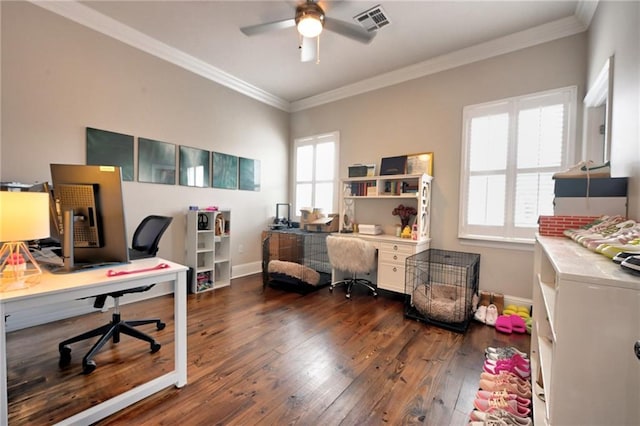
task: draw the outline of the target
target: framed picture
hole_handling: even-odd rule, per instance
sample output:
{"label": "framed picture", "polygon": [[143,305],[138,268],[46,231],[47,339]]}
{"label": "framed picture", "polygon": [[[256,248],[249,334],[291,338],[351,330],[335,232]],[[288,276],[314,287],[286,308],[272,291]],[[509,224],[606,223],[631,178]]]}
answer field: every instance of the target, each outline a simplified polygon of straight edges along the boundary
{"label": "framed picture", "polygon": [[122,177],[123,181],[134,181],[134,136],[123,134],[87,127],[86,130],[86,165],[104,165],[121,167]]}
{"label": "framed picture", "polygon": [[397,175],[406,173],[407,160],[407,155],[401,156],[382,158],[381,162],[380,175]]}
{"label": "framed picture", "polygon": [[184,186],[203,187],[209,187],[210,178],[210,162],[209,151],[184,146],[180,146],[179,153],[179,184]]}
{"label": "framed picture", "polygon": [[407,156],[407,174],[420,174],[424,173],[430,176],[433,176],[433,152],[426,152],[422,153],[414,154]]}
{"label": "framed picture", "polygon": [[231,155],[216,152],[212,152],[213,174],[213,182],[212,186],[215,188],[230,189],[238,189],[238,157]]}
{"label": "framed picture", "polygon": [[260,161],[241,157],[239,159],[239,190],[260,191]]}
{"label": "framed picture", "polygon": [[176,147],[174,144],[138,137],[138,181],[171,185],[175,185],[176,181]]}

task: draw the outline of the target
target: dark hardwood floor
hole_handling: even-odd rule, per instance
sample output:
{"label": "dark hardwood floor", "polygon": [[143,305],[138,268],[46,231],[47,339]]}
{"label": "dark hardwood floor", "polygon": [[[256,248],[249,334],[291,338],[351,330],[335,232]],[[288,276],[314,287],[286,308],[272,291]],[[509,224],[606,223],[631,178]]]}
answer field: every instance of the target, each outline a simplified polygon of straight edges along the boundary
{"label": "dark hardwood floor", "polygon": [[[529,335],[501,335],[490,327],[474,322],[464,335],[403,318],[403,301],[386,293],[374,298],[356,289],[351,301],[345,299],[342,288],[330,293],[327,288],[305,296],[270,288],[263,292],[260,274],[234,280],[231,287],[188,297],[188,384],[180,389],[168,388],[102,421],[99,425],[202,425],[225,424],[376,425],[389,424],[462,425],[468,421],[482,366],[485,347],[512,345],[529,352]],[[121,307],[124,319],[161,316],[168,324],[164,330],[156,331],[153,325],[141,328],[156,337],[163,346],[159,352],[150,355],[147,344],[124,336],[119,344],[105,347],[96,358],[98,368],[89,376],[81,375],[81,359],[92,342],[77,343],[73,348],[71,366],[61,370],[58,366],[57,342],[108,321],[111,313],[97,313],[10,333],[7,338],[8,361],[9,415],[10,425],[51,424],[171,369],[173,364],[173,296],[165,296]]]}

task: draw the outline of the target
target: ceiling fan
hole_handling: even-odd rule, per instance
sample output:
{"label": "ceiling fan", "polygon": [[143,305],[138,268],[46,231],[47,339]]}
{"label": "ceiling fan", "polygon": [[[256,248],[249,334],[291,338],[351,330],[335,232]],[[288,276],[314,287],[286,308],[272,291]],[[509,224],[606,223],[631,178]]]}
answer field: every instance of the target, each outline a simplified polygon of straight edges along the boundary
{"label": "ceiling fan", "polygon": [[321,4],[315,0],[306,0],[305,2],[298,4],[295,10],[295,17],[287,19],[244,27],[240,29],[246,36],[252,36],[271,31],[293,27],[297,28],[300,38],[301,61],[306,62],[314,60],[319,61],[318,53],[319,41],[319,37],[323,29],[334,32],[348,38],[364,43],[368,43],[372,41],[376,34],[374,31],[368,31],[364,28],[348,22],[327,17]]}

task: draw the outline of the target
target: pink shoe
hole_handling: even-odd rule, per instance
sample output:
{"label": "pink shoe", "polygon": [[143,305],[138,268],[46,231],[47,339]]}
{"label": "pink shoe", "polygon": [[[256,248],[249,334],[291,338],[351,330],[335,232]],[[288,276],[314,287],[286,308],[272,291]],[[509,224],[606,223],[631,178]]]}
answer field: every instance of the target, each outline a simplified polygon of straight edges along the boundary
{"label": "pink shoe", "polygon": [[487,420],[492,420],[496,418],[503,420],[506,424],[516,426],[532,426],[533,424],[532,420],[528,417],[523,417],[517,416],[506,411],[499,409],[493,409],[486,413],[478,410],[473,410],[470,416],[470,420],[473,421],[487,422]]}
{"label": "pink shoe", "polygon": [[479,390],[476,395],[476,398],[481,399],[503,398],[507,400],[515,400],[519,406],[524,407],[529,407],[531,404],[531,399],[521,397],[515,394],[507,392],[506,390],[498,391],[493,391]]}
{"label": "pink shoe", "polygon": [[495,323],[495,327],[497,331],[507,334],[511,334],[513,330],[512,323],[510,316],[506,315],[500,315],[497,319]]}
{"label": "pink shoe", "polygon": [[520,378],[520,377],[513,373],[508,371],[502,371],[497,374],[493,374],[488,372],[482,372],[480,378],[487,381],[499,382],[503,381],[516,384],[524,389],[531,390],[531,384],[528,380]]}
{"label": "pink shoe", "polygon": [[523,379],[526,379],[530,377],[530,368],[528,362],[526,364],[521,362],[515,361],[513,359],[509,360],[501,360],[495,361],[495,365],[489,360],[485,361],[483,368],[484,371],[493,374],[497,374],[501,372],[506,371],[513,373]]}
{"label": "pink shoe", "polygon": [[509,393],[514,394],[522,398],[530,399],[532,395],[530,387],[522,386],[515,382],[510,382],[509,380],[505,379],[493,381],[484,379],[480,379],[479,386],[481,390],[493,392],[501,391],[505,391]]}
{"label": "pink shoe", "polygon": [[528,416],[531,412],[530,408],[524,407],[520,407],[515,400],[507,400],[503,398],[493,398],[489,399],[474,399],[474,407],[479,410],[485,412],[490,413],[492,409],[501,409],[506,411],[517,416],[522,417]]}
{"label": "pink shoe", "polygon": [[513,332],[522,334],[527,332],[526,331],[526,324],[523,318],[517,315],[511,315],[509,318],[510,320]]}

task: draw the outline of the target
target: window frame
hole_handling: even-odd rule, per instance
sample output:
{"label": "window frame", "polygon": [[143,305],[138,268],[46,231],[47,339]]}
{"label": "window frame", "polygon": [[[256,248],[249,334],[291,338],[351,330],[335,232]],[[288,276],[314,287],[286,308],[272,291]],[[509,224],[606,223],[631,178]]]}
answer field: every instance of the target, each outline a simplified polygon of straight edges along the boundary
{"label": "window frame", "polygon": [[[311,174],[312,178],[310,182],[302,181],[305,183],[311,183],[312,187],[312,204],[315,204],[316,197],[315,188],[316,183],[325,183],[332,182],[332,187],[333,195],[332,199],[333,209],[337,211],[338,206],[339,168],[340,136],[339,130],[331,132],[313,135],[294,139],[292,150],[292,154],[293,162],[292,166],[291,193],[292,204],[294,211],[291,218],[300,218],[300,212],[297,208],[297,193],[296,189],[298,184],[297,175],[297,162],[298,164],[297,152],[298,148],[302,146],[313,145],[313,169]],[[315,167],[316,161],[316,146],[330,141],[334,142],[334,168],[331,180],[317,180]],[[325,215],[336,211],[331,212],[324,211]],[[308,207],[316,207],[315,205]]]}
{"label": "window frame", "polygon": [[[459,213],[458,230],[458,238],[462,239],[512,243],[534,243],[536,229],[515,226],[516,179],[518,175],[528,171],[543,172],[553,172],[565,170],[575,157],[576,135],[576,121],[578,104],[577,95],[577,86],[567,86],[483,103],[465,106],[463,110],[462,125]],[[505,173],[506,177],[505,190],[505,223],[501,226],[467,225],[470,176],[474,175],[469,171],[470,149],[470,131],[472,119],[497,113],[507,113],[509,117]],[[518,116],[520,111],[536,106],[552,105],[554,98],[561,99],[565,107],[563,132],[564,136],[560,165],[556,167],[517,168]]]}

